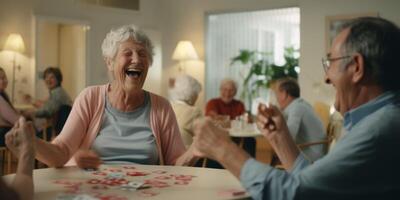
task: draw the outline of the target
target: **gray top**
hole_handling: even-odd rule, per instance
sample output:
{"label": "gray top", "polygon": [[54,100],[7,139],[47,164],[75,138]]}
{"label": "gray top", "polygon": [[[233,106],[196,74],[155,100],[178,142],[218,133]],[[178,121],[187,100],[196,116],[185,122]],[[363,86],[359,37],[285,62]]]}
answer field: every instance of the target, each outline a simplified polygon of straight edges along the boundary
{"label": "gray top", "polygon": [[347,133],[337,143],[334,149],[324,157],[311,164],[300,153],[291,172],[275,169],[268,165],[262,164],[253,159],[247,160],[240,173],[240,181],[255,200],[264,199],[284,200],[301,199],[374,199],[400,199],[400,151],[398,150],[400,138],[400,92],[387,92],[377,98],[346,113],[344,121]]}
{"label": "gray top", "polygon": [[72,101],[71,99],[65,90],[60,86],[59,86],[49,91],[49,99],[45,102],[43,106],[38,109],[35,113],[35,117],[42,118],[49,118],[53,116],[58,110],[62,105],[72,105]]}
{"label": "gray top", "polygon": [[[311,105],[301,98],[296,98],[286,107],[283,113],[286,119],[290,134],[291,134],[297,144],[321,141],[326,139],[326,132],[324,128],[323,124],[314,111]],[[312,162],[320,158],[324,155],[324,145],[314,145],[302,149],[302,151]]]}
{"label": "gray top", "polygon": [[150,124],[150,110],[151,106],[149,93],[145,91],[145,97],[144,104],[133,111],[125,112],[120,111],[112,107],[107,98],[106,99],[106,105],[99,134],[94,141],[92,148],[100,157],[105,164],[122,164],[127,163],[150,164],[158,164],[159,160],[155,137],[154,136]]}

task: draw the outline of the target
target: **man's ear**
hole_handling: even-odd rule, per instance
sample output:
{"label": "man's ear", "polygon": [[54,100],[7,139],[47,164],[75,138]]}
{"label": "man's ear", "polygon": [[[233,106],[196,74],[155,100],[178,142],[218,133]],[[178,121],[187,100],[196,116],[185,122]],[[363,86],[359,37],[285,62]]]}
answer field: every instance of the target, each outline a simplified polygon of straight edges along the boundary
{"label": "man's ear", "polygon": [[353,72],[352,81],[355,83],[359,82],[364,78],[365,72],[365,65],[364,58],[361,54],[357,53],[353,55],[352,66],[353,64]]}

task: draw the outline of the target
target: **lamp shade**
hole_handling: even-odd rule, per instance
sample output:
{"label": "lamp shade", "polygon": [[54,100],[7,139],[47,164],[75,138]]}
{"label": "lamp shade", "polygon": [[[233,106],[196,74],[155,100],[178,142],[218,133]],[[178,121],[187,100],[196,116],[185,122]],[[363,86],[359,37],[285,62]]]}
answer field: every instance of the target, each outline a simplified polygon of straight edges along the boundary
{"label": "lamp shade", "polygon": [[173,60],[193,60],[198,59],[198,56],[191,42],[189,41],[180,41],[175,49],[173,54],[172,57]]}
{"label": "lamp shade", "polygon": [[8,37],[4,46],[4,50],[7,50],[22,53],[25,51],[25,46],[22,38],[20,34],[10,34]]}

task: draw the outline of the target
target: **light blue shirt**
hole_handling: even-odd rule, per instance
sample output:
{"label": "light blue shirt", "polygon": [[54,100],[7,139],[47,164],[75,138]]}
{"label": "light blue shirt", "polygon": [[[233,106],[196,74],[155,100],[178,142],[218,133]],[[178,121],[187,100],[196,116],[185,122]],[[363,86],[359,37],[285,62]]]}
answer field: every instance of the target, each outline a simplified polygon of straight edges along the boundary
{"label": "light blue shirt", "polygon": [[127,164],[131,163],[148,164],[158,164],[159,160],[156,143],[156,140],[152,132],[149,120],[150,120],[150,112],[151,106],[149,93],[146,91],[144,104],[132,111],[126,112],[120,111],[111,106],[106,97],[106,105],[102,123],[99,134],[94,141],[92,148],[100,157],[105,164]]}
{"label": "light blue shirt", "polygon": [[294,199],[400,199],[400,92],[386,92],[375,99],[350,111],[345,114],[345,125],[347,132],[331,152],[311,165],[300,153],[291,172],[282,171],[260,163],[253,159],[247,160],[241,170],[240,181],[255,200],[262,199],[269,199],[278,200],[285,199],[289,200]]}
{"label": "light blue shirt", "polygon": [[[296,98],[284,109],[283,113],[286,119],[286,122],[289,129],[290,134],[297,144],[303,144],[305,143],[322,141],[326,139],[326,133],[323,124],[314,111],[313,107],[311,105],[301,98]],[[302,151],[311,161],[315,161],[323,156],[325,152],[324,150],[325,146],[322,144],[320,145],[313,145],[309,147],[303,148]]]}

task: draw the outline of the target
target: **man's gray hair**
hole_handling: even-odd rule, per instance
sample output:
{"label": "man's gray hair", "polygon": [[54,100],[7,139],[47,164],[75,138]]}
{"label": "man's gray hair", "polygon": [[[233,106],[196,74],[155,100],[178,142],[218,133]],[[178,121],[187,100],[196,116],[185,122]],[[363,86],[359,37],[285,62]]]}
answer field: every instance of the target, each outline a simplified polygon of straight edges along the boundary
{"label": "man's gray hair", "polygon": [[366,75],[375,83],[380,86],[385,90],[400,90],[400,79],[398,78],[400,71],[398,55],[400,51],[400,29],[393,23],[385,19],[374,17],[364,17],[362,18],[358,18],[344,25],[341,29],[349,28],[349,33],[344,43],[342,51],[343,54],[351,55],[353,53],[358,53],[362,55],[364,59]]}
{"label": "man's gray hair", "polygon": [[227,84],[230,84],[234,86],[236,92],[238,88],[236,81],[230,78],[225,78],[221,81],[220,86],[220,88],[223,88],[221,87]]}
{"label": "man's gray hair", "polygon": [[201,85],[196,79],[189,75],[179,75],[175,80],[174,86],[171,90],[170,93],[172,101],[173,100],[178,100],[183,101],[187,103],[192,103],[189,101],[193,101],[193,97],[197,96],[200,92],[202,88]]}
{"label": "man's gray hair", "polygon": [[113,29],[107,34],[102,44],[102,53],[104,58],[109,58],[113,59],[115,56],[117,52],[119,45],[130,38],[134,39],[135,41],[143,46],[147,54],[149,59],[149,63],[152,64],[153,60],[153,54],[154,56],[153,49],[153,45],[151,41],[145,33],[141,30],[133,25],[125,25],[118,28],[114,29]]}

